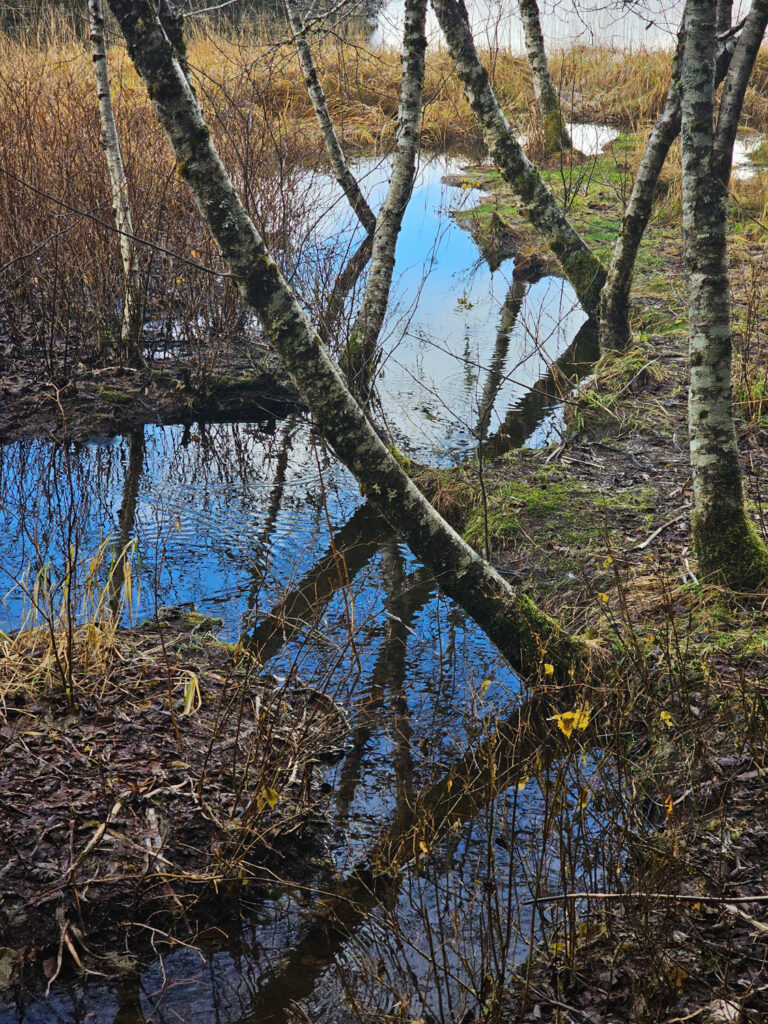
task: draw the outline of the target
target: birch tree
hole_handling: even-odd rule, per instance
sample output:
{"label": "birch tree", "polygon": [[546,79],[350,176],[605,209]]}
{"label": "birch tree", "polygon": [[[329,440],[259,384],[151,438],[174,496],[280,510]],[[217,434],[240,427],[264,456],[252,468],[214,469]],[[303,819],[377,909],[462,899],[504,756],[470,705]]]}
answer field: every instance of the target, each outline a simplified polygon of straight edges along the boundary
{"label": "birch tree", "polygon": [[463,0],[431,0],[466,98],[481,127],[485,143],[494,162],[504,180],[513,190],[518,198],[521,213],[539,231],[562,266],[565,275],[572,285],[585,311],[596,316],[599,306],[599,297],[606,278],[605,268],[567,219],[536,168],[524,153],[505,116],[492,89],[488,74],[477,53]]}
{"label": "birch tree", "polygon": [[395,250],[403,219],[412,191],[419,147],[426,46],[425,24],[427,0],[405,0],[405,15],[402,60],[402,72],[398,114],[398,129],[390,181],[386,196],[376,218],[370,269],[360,308],[353,327],[342,364],[353,393],[364,405],[368,405],[378,358],[378,343],[389,300],[395,261]]}
{"label": "birch tree", "polygon": [[523,26],[526,52],[531,71],[534,95],[539,115],[545,151],[549,153],[556,153],[573,147],[563,115],[559,97],[552,80],[546,54],[537,0],[518,0],[519,12]]}
{"label": "birch tree", "polygon": [[[645,148],[624,213],[620,230],[614,245],[600,304],[600,346],[602,351],[621,349],[630,341],[629,316],[629,305],[637,254],[651,215],[656,187],[671,147],[679,135],[681,126],[681,72],[684,43],[684,31],[681,23],[677,47],[672,64],[670,83],[663,111],[652,130]],[[730,7],[728,7],[727,24],[715,67],[715,84],[719,86],[727,73],[736,44],[734,36],[730,30]]]}
{"label": "birch tree", "polygon": [[736,129],[747,83],[768,21],[768,0],[755,0],[744,27],[727,76],[716,131],[714,117],[715,61],[715,8],[709,0],[688,0],[685,16],[685,51],[682,70],[682,153],[684,249],[689,292],[689,356],[690,366],[689,433],[694,495],[693,538],[702,576],[738,588],[755,589],[768,579],[768,553],[746,513],[732,405],[730,302],[727,249],[728,184]]}
{"label": "birch tree", "polygon": [[283,0],[284,7],[307,91],[315,114],[334,177],[343,191],[360,222],[368,234],[372,234],[376,225],[376,218],[360,188],[359,184],[349,167],[327,106],[325,96],[306,37],[304,25],[292,0]]}
{"label": "birch tree", "polygon": [[119,237],[123,271],[123,303],[120,356],[129,364],[138,360],[142,323],[141,296],[141,279],[136,257],[133,229],[126,177],[114,115],[105,41],[102,0],[88,0],[89,30],[103,147],[109,176],[113,213]]}
{"label": "birch tree", "polygon": [[439,515],[380,440],[306,316],[239,199],[215,147],[198,102],[163,30],[151,0],[109,0],[126,40],[130,54],[146,86],[176,158],[178,173],[187,183],[196,204],[213,237],[247,306],[258,316],[271,343],[312,412],[316,427],[358,481],[362,491],[434,574],[440,587],[470,613],[516,670],[526,675],[539,673],[545,659],[560,682],[586,677],[599,656],[592,646],[571,635],[501,577]]}

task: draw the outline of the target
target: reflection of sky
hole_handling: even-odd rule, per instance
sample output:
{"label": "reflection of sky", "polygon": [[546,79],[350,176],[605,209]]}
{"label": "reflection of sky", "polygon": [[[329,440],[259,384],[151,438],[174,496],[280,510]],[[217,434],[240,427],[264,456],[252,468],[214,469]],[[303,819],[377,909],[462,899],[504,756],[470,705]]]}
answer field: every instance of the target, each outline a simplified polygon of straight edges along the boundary
{"label": "reflection of sky", "polygon": [[[300,581],[329,546],[329,531],[339,530],[362,501],[353,479],[327,452],[315,448],[307,423],[289,419],[269,430],[246,424],[148,428],[133,531],[138,539],[141,596],[135,617],[152,616],[155,604],[194,603],[201,611],[224,618],[224,635],[236,638],[249,609],[260,618]],[[266,666],[281,676],[295,671],[345,704],[355,727],[367,723],[360,740],[361,763],[331,852],[340,871],[354,865],[395,809],[404,771],[416,788],[445,768],[471,741],[468,712],[484,680],[495,680],[485,697],[490,707],[513,703],[519,684],[483,634],[454,605],[428,586],[406,622],[405,676],[373,668],[386,652],[388,576],[381,553],[318,613],[318,621],[305,629]],[[471,444],[479,397],[495,342],[500,309],[511,281],[510,264],[491,274],[472,241],[444,212],[464,194],[440,186],[440,176],[455,165],[437,160],[423,168],[400,237],[393,309],[385,329],[386,351],[381,387],[383,408],[407,448],[441,458],[462,455]],[[266,1020],[253,1006],[259,988],[301,931],[300,901],[282,897],[248,925],[248,938],[238,949],[211,951],[204,961],[188,951],[173,952],[143,976],[140,992],[95,982],[56,985],[49,1005],[34,1004],[18,1013],[0,1002],[0,1021],[114,1021],[117,1003],[123,1005],[122,1021],[159,1020]],[[26,564],[57,563],[71,541],[89,556],[102,536],[116,536],[129,464],[129,441],[120,437],[58,449],[38,441],[0,448],[0,564],[9,576],[0,582],[3,591]],[[498,415],[537,378],[568,343],[584,318],[560,280],[546,279],[529,288],[512,339]],[[439,882],[454,888],[456,908],[472,907],[478,862],[500,823],[495,820],[466,827]],[[426,942],[424,921],[435,921],[441,897],[417,872],[397,903],[397,911],[416,942]],[[343,1019],[338,984],[325,973],[318,988],[326,1007],[313,1008],[313,1019],[338,1024]],[[511,878],[526,893],[523,868],[508,873],[504,853],[497,851],[500,901]],[[533,841],[541,797],[533,784],[521,798]],[[385,188],[386,164],[366,179],[377,207]],[[6,601],[4,626],[19,624],[21,596],[18,592]],[[400,547],[401,570],[406,576],[418,569],[413,557]],[[403,765],[400,729],[406,727],[411,764]],[[319,227],[328,234],[345,214],[338,212]],[[287,453],[283,481],[278,480],[282,454]],[[328,776],[338,782],[344,762]],[[450,953],[450,966],[460,969],[457,954]],[[172,982],[163,991],[163,969]],[[376,926],[362,930],[370,941]],[[424,967],[414,952],[416,973]]]}
{"label": "reflection of sky", "polygon": [[[431,463],[465,458],[476,444],[475,433],[484,379],[493,354],[501,308],[512,282],[512,260],[492,274],[469,233],[448,214],[477,194],[441,184],[444,175],[461,171],[461,161],[441,156],[422,164],[398,239],[392,297],[382,336],[383,354],[379,389],[384,415],[403,449]],[[579,308],[572,287],[558,278],[547,278],[530,288],[511,334],[504,380],[495,403],[496,415],[490,418],[491,429],[567,347],[586,318]],[[387,187],[388,162],[369,160],[355,166],[374,210],[381,204]],[[313,183],[319,201],[333,209],[325,222],[320,221],[320,232],[349,231],[350,222],[332,183]],[[585,141],[592,139],[585,129]]]}

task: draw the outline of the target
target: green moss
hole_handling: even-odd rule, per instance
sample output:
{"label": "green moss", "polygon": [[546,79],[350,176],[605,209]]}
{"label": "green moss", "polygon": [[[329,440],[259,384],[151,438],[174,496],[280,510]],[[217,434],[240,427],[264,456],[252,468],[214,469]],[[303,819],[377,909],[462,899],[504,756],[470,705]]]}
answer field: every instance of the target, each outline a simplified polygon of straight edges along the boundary
{"label": "green moss", "polygon": [[[594,490],[568,479],[562,479],[556,471],[543,470],[527,481],[505,479],[489,488],[487,516],[489,537],[495,549],[532,543],[551,552],[551,563],[561,571],[575,571],[582,567],[585,554],[604,551],[607,538],[614,536],[621,543],[624,531],[623,519],[630,514],[634,520],[640,514],[644,528],[652,524],[656,501],[655,491],[650,487],[633,487],[614,495],[602,495]],[[464,537],[473,547],[482,548],[485,536],[485,512],[479,500],[465,520]]]}
{"label": "green moss", "polygon": [[99,388],[99,396],[106,404],[119,405],[133,401],[134,397],[130,394],[106,387]]}
{"label": "green moss", "polygon": [[411,460],[407,456],[400,452],[398,448],[394,445],[389,445],[387,448],[389,452],[398,464],[409,476],[413,476],[413,465]]}
{"label": "green moss", "polygon": [[730,505],[723,509],[709,508],[705,514],[694,512],[692,527],[694,545],[699,563],[699,576],[709,582],[721,583],[733,589],[751,591],[758,590],[768,582],[768,550],[757,534],[744,509],[735,509]]}

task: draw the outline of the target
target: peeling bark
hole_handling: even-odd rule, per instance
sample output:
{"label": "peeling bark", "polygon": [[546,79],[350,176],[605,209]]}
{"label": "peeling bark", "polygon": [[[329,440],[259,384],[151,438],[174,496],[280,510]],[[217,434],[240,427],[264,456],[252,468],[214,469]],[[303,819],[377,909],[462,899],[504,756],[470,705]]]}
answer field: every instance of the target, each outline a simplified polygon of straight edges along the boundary
{"label": "peeling bark", "polygon": [[388,304],[395,262],[395,250],[404,215],[412,192],[419,143],[426,46],[425,24],[427,0],[406,0],[397,136],[390,182],[387,193],[376,220],[370,268],[362,302],[341,363],[354,395],[366,406],[369,402],[378,359],[378,342]]}
{"label": "peeling bark", "polygon": [[682,73],[682,150],[684,250],[689,289],[690,365],[689,428],[694,497],[693,536],[701,576],[740,589],[755,589],[768,579],[768,552],[757,536],[744,508],[741,470],[732,408],[730,302],[727,254],[727,189],[721,175],[714,174],[720,155],[715,152],[714,113],[715,61],[715,10],[710,0],[688,0],[685,18],[685,50]]}
{"label": "peeling bark", "polygon": [[544,43],[537,0],[517,0],[523,26],[527,58],[531,69],[534,94],[539,114],[544,144],[546,152],[553,154],[573,147],[562,112],[560,100],[551,78]]}
{"label": "peeling bark", "polygon": [[339,369],[319,339],[239,199],[216,150],[199,105],[162,30],[150,0],[109,0],[128,44],[129,53],[145,83],[178,162],[178,168],[214,238],[248,307],[258,316],[272,344],[311,409],[318,428],[338,456],[356,477],[362,490],[414,552],[433,572],[440,587],[467,610],[518,672],[537,675],[544,660],[554,665],[556,677],[564,683],[589,673],[598,654],[593,647],[567,633],[508,583],[469,547],[439,515],[391,455],[348,390]]}
{"label": "peeling bark", "polygon": [[473,41],[463,0],[432,0],[432,4],[446,41],[466,97],[481,126],[488,150],[501,175],[518,197],[521,212],[542,235],[557,258],[586,312],[597,314],[600,292],[605,281],[605,268],[568,221],[534,165],[529,160],[518,143],[491,87],[488,75],[479,58]]}
{"label": "peeling bark", "polygon": [[326,103],[325,95],[317,73],[311,51],[307,42],[303,23],[291,0],[283,0],[285,10],[308,94],[313,107],[333,173],[360,222],[369,235],[376,228],[376,218],[361,190],[358,181],[352,173],[345,157]]}
{"label": "peeling bark", "polygon": [[126,178],[113,110],[104,32],[104,18],[101,0],[89,0],[88,5],[90,39],[103,145],[109,175],[113,214],[119,235],[124,277],[123,306],[120,357],[128,363],[136,363],[140,354],[139,349],[142,326],[141,293],[141,279],[136,259],[133,230]]}

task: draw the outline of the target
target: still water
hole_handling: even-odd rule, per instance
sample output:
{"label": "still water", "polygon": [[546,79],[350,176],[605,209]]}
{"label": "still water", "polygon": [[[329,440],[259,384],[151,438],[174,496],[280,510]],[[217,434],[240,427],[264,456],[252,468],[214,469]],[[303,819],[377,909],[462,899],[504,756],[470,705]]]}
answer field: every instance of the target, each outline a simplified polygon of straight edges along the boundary
{"label": "still water", "polygon": [[[319,888],[351,872],[389,821],[478,741],[485,720],[514,706],[521,686],[485,637],[366,508],[350,475],[315,438],[306,419],[294,416],[278,422],[148,427],[131,435],[60,447],[38,441],[13,444],[0,451],[0,555],[4,625],[11,629],[23,619],[23,574],[58,563],[71,543],[92,551],[102,537],[137,538],[139,591],[133,617],[152,617],[158,606],[190,603],[220,620],[222,637],[263,636],[270,612],[298,595],[314,594],[311,610],[286,635],[269,633],[265,668],[281,677],[298,675],[344,704],[352,724],[349,750],[338,766],[328,771],[334,828],[327,851],[332,874],[316,879]],[[558,889],[563,875],[562,849],[541,835],[547,811],[546,787],[534,781],[505,795],[395,879],[388,900],[359,907],[344,937],[317,932],[310,892],[278,883],[200,948],[178,948],[120,979],[61,977],[46,995],[44,984],[0,999],[0,1022],[86,1021],[127,1024],[143,1021],[256,1022],[302,1020],[294,1004],[315,1024],[353,1021],[367,1014],[398,1013],[408,1020],[454,1021],[478,1006],[487,972],[520,962],[543,923],[526,902],[533,890]],[[481,432],[489,443],[530,438],[558,429],[547,369],[558,360],[567,366],[584,338],[585,319],[568,284],[553,277],[528,286],[514,280],[512,259],[492,273],[473,242],[450,215],[466,193],[440,184],[456,163],[442,158],[422,167],[399,242],[393,311],[387,323],[380,389],[382,412],[403,451],[425,462],[449,464],[474,453]],[[312,183],[324,212],[314,225],[317,245],[355,233],[327,180]],[[347,585],[318,588],[318,568],[331,549],[347,551]],[[572,855],[571,876],[594,886],[605,865],[591,856]],[[388,178],[385,162],[359,167],[375,207]],[[566,788],[578,793],[596,766],[579,764]],[[500,966],[493,930],[503,923],[508,939]],[[590,810],[575,827],[595,838],[597,817]]]}

